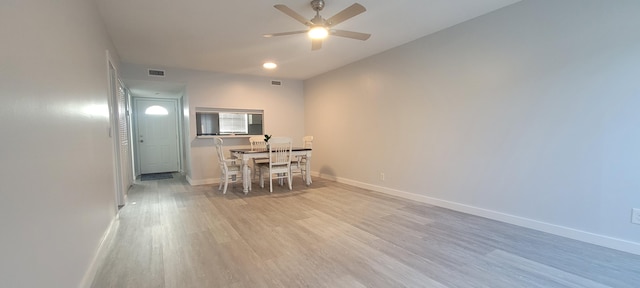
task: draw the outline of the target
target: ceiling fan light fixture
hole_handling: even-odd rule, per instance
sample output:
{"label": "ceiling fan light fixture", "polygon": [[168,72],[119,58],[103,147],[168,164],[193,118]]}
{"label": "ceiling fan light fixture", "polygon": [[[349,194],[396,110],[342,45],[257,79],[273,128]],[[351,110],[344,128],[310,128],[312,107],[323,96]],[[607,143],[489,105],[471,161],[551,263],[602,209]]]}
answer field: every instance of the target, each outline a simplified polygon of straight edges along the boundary
{"label": "ceiling fan light fixture", "polygon": [[325,7],[325,0],[311,0],[311,6],[316,13],[313,18],[309,20],[295,11],[283,4],[277,4],[273,7],[290,17],[303,24],[308,28],[304,30],[268,34],[262,35],[265,37],[282,36],[306,33],[311,40],[311,51],[321,49],[325,37],[326,39],[329,35],[365,41],[372,35],[364,33],[342,30],[335,30],[334,26],[358,15],[366,11],[365,7],[358,3],[355,3],[332,16],[326,19],[320,15],[320,11]]}
{"label": "ceiling fan light fixture", "polygon": [[308,33],[309,37],[313,39],[323,39],[327,37],[329,33],[328,29],[326,27],[322,26],[315,26],[310,29]]}

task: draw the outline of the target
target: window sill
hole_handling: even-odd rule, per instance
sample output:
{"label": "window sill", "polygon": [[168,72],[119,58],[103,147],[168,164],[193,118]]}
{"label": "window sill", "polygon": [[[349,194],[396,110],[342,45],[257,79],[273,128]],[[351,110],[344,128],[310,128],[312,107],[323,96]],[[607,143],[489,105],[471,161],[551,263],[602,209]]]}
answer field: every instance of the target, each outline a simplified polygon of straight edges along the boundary
{"label": "window sill", "polygon": [[251,135],[243,134],[241,135],[202,135],[196,136],[196,138],[203,139],[224,138],[247,138],[255,136],[262,136],[260,135]]}

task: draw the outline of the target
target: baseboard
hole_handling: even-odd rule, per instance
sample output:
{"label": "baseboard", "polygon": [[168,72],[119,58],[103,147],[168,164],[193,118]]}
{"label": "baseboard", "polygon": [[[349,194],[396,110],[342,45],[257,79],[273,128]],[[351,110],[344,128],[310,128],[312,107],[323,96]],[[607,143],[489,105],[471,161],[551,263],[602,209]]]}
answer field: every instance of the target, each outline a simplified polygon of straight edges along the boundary
{"label": "baseboard", "polygon": [[192,179],[187,175],[186,178],[187,182],[192,186],[204,185],[219,184],[220,182],[220,178],[214,178],[200,179],[196,180]]}
{"label": "baseboard", "polygon": [[593,233],[553,224],[495,211],[463,204],[422,195],[361,182],[349,179],[327,175],[323,175],[312,171],[313,176],[369,190],[399,197],[449,209],[502,222],[536,230],[572,239],[638,255],[640,255],[640,243],[630,241]]}
{"label": "baseboard", "polygon": [[119,214],[117,214],[112,220],[109,226],[105,232],[100,242],[97,250],[79,286],[77,287],[86,288],[90,288],[97,273],[98,267],[100,263],[103,263],[106,258],[108,251],[109,245],[112,241],[115,234],[113,231],[117,231],[119,223]]}
{"label": "baseboard", "polygon": [[187,175],[186,178],[187,182],[192,186],[204,185],[215,184],[219,184],[219,180],[218,178],[214,178],[200,179],[195,180],[191,178]]}

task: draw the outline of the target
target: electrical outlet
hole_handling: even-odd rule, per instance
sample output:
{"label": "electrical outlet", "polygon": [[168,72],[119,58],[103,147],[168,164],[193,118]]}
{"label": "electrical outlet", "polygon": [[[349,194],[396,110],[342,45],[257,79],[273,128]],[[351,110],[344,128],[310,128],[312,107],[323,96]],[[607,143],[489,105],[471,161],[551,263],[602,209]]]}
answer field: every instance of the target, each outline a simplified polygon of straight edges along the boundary
{"label": "electrical outlet", "polygon": [[635,224],[640,224],[640,208],[634,208],[633,207],[632,212],[631,222]]}
{"label": "electrical outlet", "polygon": [[385,174],[386,173],[382,172],[380,174],[380,179],[381,181],[385,181]]}

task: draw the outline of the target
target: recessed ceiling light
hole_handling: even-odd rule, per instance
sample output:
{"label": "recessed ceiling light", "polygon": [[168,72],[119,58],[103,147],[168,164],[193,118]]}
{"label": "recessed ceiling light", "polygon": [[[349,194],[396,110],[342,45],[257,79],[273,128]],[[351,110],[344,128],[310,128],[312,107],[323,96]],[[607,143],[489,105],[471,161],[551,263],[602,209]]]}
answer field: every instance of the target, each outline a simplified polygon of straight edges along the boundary
{"label": "recessed ceiling light", "polygon": [[263,65],[264,68],[267,69],[275,69],[277,66],[278,65],[272,62],[265,62]]}

